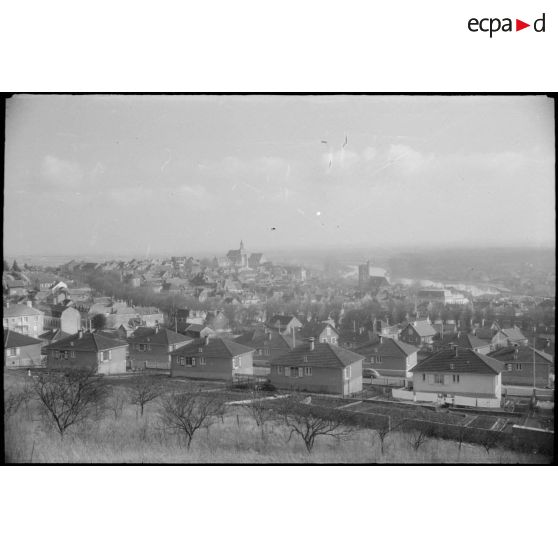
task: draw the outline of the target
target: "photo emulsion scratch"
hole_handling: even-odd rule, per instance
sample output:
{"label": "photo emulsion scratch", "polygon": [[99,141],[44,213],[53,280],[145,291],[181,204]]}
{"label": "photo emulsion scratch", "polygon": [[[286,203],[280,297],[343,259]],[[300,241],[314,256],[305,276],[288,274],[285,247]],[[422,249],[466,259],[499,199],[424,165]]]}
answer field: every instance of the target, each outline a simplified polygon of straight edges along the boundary
{"label": "photo emulsion scratch", "polygon": [[5,460],[12,463],[391,463],[550,464],[554,452],[555,252],[555,102],[547,96],[185,95],[14,95],[6,101],[3,292]]}

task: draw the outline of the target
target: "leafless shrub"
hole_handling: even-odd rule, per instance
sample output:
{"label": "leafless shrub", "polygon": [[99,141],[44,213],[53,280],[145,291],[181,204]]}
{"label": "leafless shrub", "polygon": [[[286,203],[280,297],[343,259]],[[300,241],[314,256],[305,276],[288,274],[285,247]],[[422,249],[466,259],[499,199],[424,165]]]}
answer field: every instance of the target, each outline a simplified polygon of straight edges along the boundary
{"label": "leafless shrub", "polygon": [[140,415],[143,417],[145,405],[150,402],[155,400],[161,396],[163,390],[160,381],[151,376],[140,374],[134,378],[129,388],[130,394],[130,402],[138,407],[140,411]]}
{"label": "leafless shrub", "polygon": [[410,435],[410,444],[414,451],[417,452],[423,444],[428,440],[429,434],[428,430],[424,428],[419,428],[419,429],[412,431]]}
{"label": "leafless shrub", "polygon": [[67,429],[90,418],[97,418],[99,409],[103,404],[106,397],[106,388],[101,379],[90,370],[74,370],[67,372],[51,372],[39,375],[34,381],[33,389],[37,398],[41,404],[42,415],[46,421],[57,429],[62,438]]}
{"label": "leafless shrub", "polygon": [[290,432],[288,440],[295,434],[302,439],[308,452],[311,453],[316,439],[321,436],[328,436],[340,439],[348,436],[354,429],[354,427],[347,425],[343,420],[341,415],[333,409],[325,410],[302,404],[300,396],[293,396],[289,398],[283,399],[279,408],[279,412],[285,424]]}
{"label": "leafless shrub", "polygon": [[114,416],[114,420],[118,420],[122,414],[124,405],[126,401],[126,397],[119,391],[115,390],[111,396],[107,401],[107,409],[111,411]]}
{"label": "leafless shrub", "polygon": [[479,441],[480,445],[484,448],[487,454],[489,454],[490,450],[496,447],[498,443],[500,433],[496,431],[491,431],[487,430],[486,433],[481,434]]}
{"label": "leafless shrub", "polygon": [[27,394],[24,390],[18,391],[6,390],[4,394],[4,413],[5,417],[9,417],[16,414],[21,406],[25,402]]}
{"label": "leafless shrub", "polygon": [[267,402],[267,398],[257,391],[253,391],[251,395],[251,399],[250,403],[246,403],[244,407],[255,421],[257,426],[263,429],[266,423],[274,416],[274,412]]}
{"label": "leafless shrub", "polygon": [[185,438],[188,449],[196,432],[201,428],[209,428],[210,425],[221,416],[222,412],[223,404],[222,398],[214,394],[197,392],[190,392],[174,393],[161,398],[159,413],[159,418],[161,423],[164,428],[182,435]]}
{"label": "leafless shrub", "polygon": [[380,447],[382,455],[384,454],[385,450],[385,441],[388,435],[398,429],[406,420],[401,420],[400,422],[393,424],[390,416],[386,416],[387,420],[385,421],[384,425],[376,429],[376,432],[380,440]]}

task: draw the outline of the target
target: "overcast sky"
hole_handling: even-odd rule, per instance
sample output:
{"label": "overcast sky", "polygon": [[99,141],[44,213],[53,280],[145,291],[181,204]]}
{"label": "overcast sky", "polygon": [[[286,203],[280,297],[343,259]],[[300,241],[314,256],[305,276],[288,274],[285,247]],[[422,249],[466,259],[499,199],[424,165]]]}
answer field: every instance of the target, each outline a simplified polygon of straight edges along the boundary
{"label": "overcast sky", "polygon": [[4,228],[4,249],[7,254],[91,254],[224,253],[243,239],[248,251],[290,247],[337,247],[359,245],[396,247],[437,246],[553,245],[554,241],[554,104],[545,97],[365,97],[361,96],[305,97],[19,96],[7,101]]}

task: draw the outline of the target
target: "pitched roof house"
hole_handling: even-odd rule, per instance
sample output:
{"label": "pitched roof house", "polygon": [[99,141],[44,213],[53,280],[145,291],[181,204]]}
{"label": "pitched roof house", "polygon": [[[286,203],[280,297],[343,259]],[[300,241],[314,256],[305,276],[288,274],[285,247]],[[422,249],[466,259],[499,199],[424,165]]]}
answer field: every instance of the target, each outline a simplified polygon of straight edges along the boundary
{"label": "pitched roof house", "polygon": [[152,369],[169,369],[170,365],[170,353],[179,348],[187,344],[192,342],[192,338],[183,335],[172,330],[161,327],[157,325],[154,327],[139,327],[127,340],[129,347],[129,353],[130,365],[133,370]]}
{"label": "pitched roof house", "polygon": [[44,327],[44,313],[33,307],[30,300],[25,304],[13,304],[7,303],[3,310],[3,327],[29,336],[37,337],[43,333]]}
{"label": "pitched roof house", "polygon": [[528,341],[522,331],[516,326],[502,329],[496,332],[491,341],[491,344],[496,348],[508,346],[515,344],[527,345]]}
{"label": "pitched roof house", "polygon": [[362,368],[363,356],[330,343],[316,343],[312,338],[310,342],[297,347],[288,353],[277,357],[271,360],[270,380],[277,388],[338,394],[343,396],[362,391]]}
{"label": "pitched roof house", "polygon": [[271,317],[268,321],[267,325],[270,329],[274,329],[278,331],[283,333],[290,332],[293,328],[297,329],[301,328],[303,324],[294,316],[290,315],[280,315],[278,314]]}
{"label": "pitched roof house", "polygon": [[427,320],[423,320],[419,321],[415,321],[408,324],[399,334],[400,339],[405,342],[419,347],[427,345],[432,345],[433,339],[437,332]]}
{"label": "pitched roof house", "polygon": [[232,381],[235,375],[254,375],[252,356],[254,349],[226,339],[205,337],[182,347],[171,353],[171,377],[185,377]]}
{"label": "pitched roof house", "polygon": [[554,359],[551,355],[528,346],[516,344],[511,346],[502,347],[490,353],[489,356],[503,363],[505,368],[502,374],[502,380],[504,385],[517,385],[533,387],[545,388],[551,385],[551,379],[554,374]]}
{"label": "pitched roof house", "polygon": [[363,345],[355,349],[355,352],[361,355],[365,358],[364,367],[370,367],[375,370],[382,376],[409,379],[413,377],[410,371],[417,363],[417,359],[418,347],[393,338],[380,336],[378,340]]}
{"label": "pitched roof house", "polygon": [[469,349],[464,349],[457,346],[437,352],[418,364],[412,369],[413,377],[413,389],[416,400],[447,402],[468,406],[500,407],[503,364],[497,360]]}
{"label": "pitched roof house", "polygon": [[294,346],[298,346],[301,342],[295,338],[293,343],[293,337],[291,333],[283,333],[273,330],[258,328],[256,330],[245,333],[235,338],[234,341],[255,350],[253,357],[254,365],[258,366],[267,367],[272,359],[288,353]]}
{"label": "pitched roof house", "polygon": [[99,333],[80,330],[77,334],[64,338],[49,345],[45,348],[48,367],[52,369],[88,369],[100,374],[111,374],[126,373],[126,357],[127,345],[126,341],[105,336]]}
{"label": "pitched roof house", "polygon": [[42,363],[41,350],[41,340],[4,328],[4,344],[5,366],[8,368],[13,368],[34,366],[38,366]]}

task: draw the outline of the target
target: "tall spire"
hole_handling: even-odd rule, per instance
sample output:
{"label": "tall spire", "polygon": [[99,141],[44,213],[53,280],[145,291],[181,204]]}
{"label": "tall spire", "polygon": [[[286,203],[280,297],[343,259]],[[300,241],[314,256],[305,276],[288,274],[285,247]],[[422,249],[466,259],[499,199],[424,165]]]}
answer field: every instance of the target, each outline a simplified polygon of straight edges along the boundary
{"label": "tall spire", "polygon": [[241,251],[244,250],[244,245],[242,240],[241,239],[240,245],[240,249]]}

